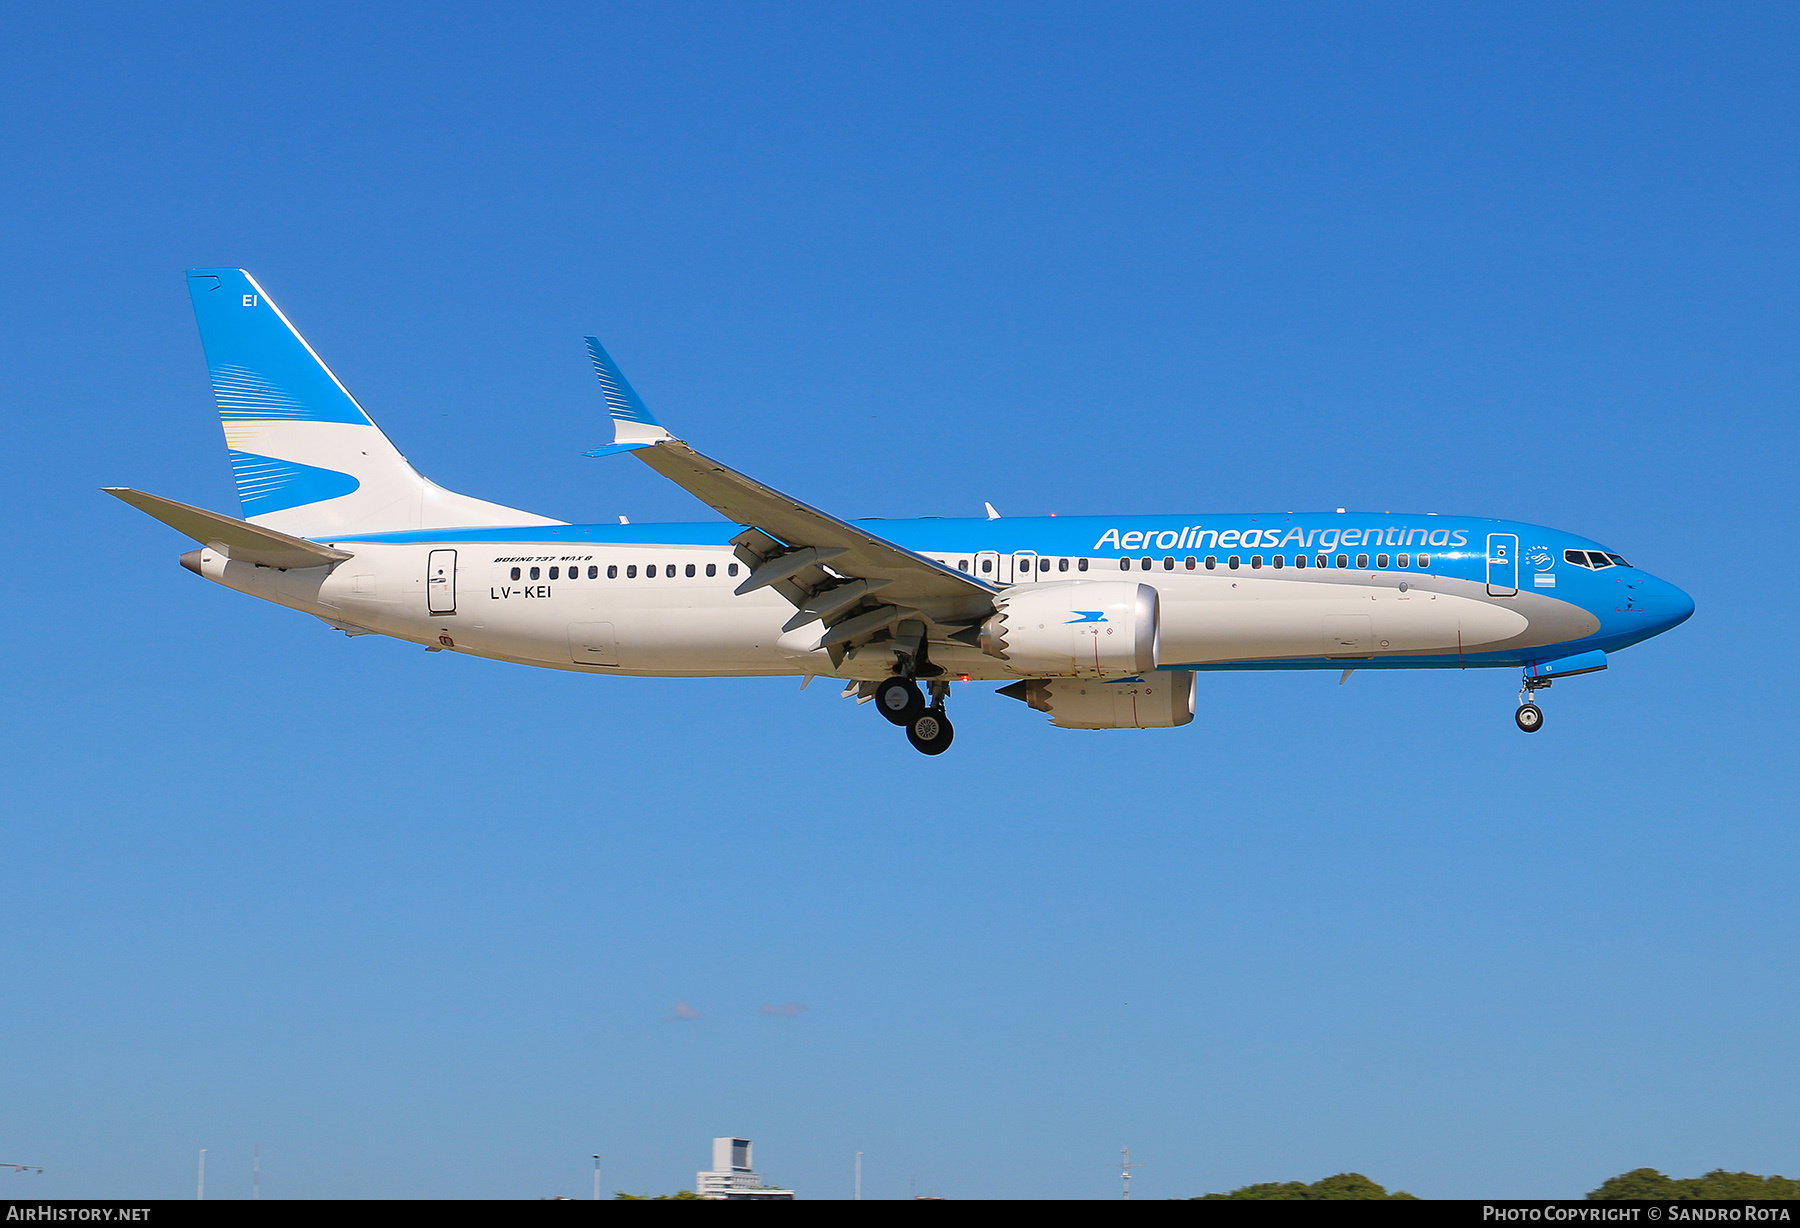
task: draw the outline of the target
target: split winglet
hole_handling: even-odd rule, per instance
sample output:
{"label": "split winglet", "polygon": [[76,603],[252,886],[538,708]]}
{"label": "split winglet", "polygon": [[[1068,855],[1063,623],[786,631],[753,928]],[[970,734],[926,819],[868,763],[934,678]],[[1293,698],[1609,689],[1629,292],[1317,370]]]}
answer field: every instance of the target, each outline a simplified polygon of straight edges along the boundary
{"label": "split winglet", "polygon": [[587,348],[614,424],[615,438],[612,444],[586,452],[589,457],[603,457],[650,446],[671,436],[653,416],[596,337],[586,337]]}

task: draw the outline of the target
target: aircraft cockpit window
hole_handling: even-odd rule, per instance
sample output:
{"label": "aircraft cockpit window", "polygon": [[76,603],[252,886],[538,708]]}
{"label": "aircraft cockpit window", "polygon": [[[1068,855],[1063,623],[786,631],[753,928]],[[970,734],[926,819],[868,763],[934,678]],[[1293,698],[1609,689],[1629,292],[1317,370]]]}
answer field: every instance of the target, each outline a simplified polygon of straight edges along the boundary
{"label": "aircraft cockpit window", "polygon": [[1614,565],[1610,557],[1601,551],[1587,551],[1590,563],[1596,570],[1610,567]]}
{"label": "aircraft cockpit window", "polygon": [[521,578],[521,569],[517,567],[510,568],[510,579],[516,581]]}
{"label": "aircraft cockpit window", "polygon": [[628,565],[626,571],[627,578],[636,578],[638,573],[638,569],[637,565]]}
{"label": "aircraft cockpit window", "polygon": [[534,581],[540,579],[540,569],[534,566],[529,569],[529,578]]}
{"label": "aircraft cockpit window", "polygon": [[1617,554],[1609,554],[1606,557],[1612,561],[1617,566],[1629,568],[1631,565],[1621,556]]}
{"label": "aircraft cockpit window", "polygon": [[618,569],[617,565],[609,565],[607,568],[607,578],[615,580],[618,576]]}

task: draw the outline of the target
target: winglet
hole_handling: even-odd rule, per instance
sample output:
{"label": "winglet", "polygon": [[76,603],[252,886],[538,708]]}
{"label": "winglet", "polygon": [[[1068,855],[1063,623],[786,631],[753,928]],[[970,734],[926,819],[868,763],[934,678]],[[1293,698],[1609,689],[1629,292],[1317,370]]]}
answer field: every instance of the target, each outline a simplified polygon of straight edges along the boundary
{"label": "winglet", "polygon": [[653,416],[596,337],[586,337],[587,347],[615,427],[614,443],[584,454],[591,457],[607,456],[648,446],[672,437]]}

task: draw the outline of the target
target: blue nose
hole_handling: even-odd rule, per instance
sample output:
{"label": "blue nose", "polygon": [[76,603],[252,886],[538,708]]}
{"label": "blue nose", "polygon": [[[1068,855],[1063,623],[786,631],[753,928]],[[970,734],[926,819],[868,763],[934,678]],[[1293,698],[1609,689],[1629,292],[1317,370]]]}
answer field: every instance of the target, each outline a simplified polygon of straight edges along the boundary
{"label": "blue nose", "polygon": [[1695,603],[1687,593],[1671,583],[1659,579],[1651,578],[1645,596],[1647,610],[1659,632],[1668,630],[1687,620],[1695,612]]}

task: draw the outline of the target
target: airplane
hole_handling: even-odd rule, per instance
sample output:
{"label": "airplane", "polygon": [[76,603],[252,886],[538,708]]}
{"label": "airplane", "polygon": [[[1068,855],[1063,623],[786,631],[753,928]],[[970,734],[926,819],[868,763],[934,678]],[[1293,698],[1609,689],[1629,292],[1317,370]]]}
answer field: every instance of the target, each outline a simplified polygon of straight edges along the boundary
{"label": "airplane", "polygon": [[346,635],[380,634],[439,650],[601,676],[831,676],[897,726],[921,753],[942,754],[955,736],[946,708],[952,682],[988,682],[1068,729],[1171,728],[1193,721],[1199,674],[1230,670],[1354,670],[1507,668],[1521,671],[1516,727],[1534,733],[1545,723],[1537,694],[1555,681],[1608,669],[1613,654],[1683,623],[1695,609],[1690,596],[1594,540],[1547,527],[1488,518],[1348,512],[1002,518],[988,503],[984,518],[844,519],[812,507],[700,453],[654,417],[597,338],[586,341],[615,435],[587,456],[632,455],[709,506],[722,520],[656,524],[573,524],[447,491],[417,473],[247,271],[219,268],[186,273],[243,513],[239,519],[128,488],[103,488],[200,544],[180,557],[183,567],[217,584],[313,615]]}

